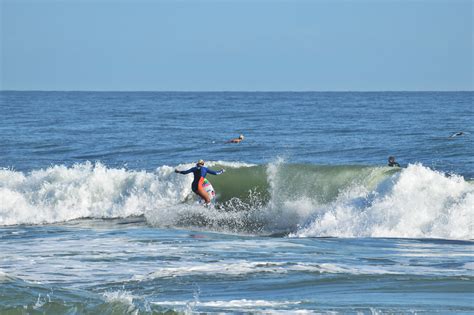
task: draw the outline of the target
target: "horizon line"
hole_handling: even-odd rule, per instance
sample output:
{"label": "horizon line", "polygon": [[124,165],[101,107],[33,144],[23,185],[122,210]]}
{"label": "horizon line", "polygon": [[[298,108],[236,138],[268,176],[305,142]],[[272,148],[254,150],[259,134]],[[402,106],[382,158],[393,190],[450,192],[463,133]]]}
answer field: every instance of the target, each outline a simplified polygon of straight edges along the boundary
{"label": "horizon line", "polygon": [[377,93],[384,92],[382,93],[399,92],[414,92],[412,93],[421,92],[474,92],[474,90],[46,90],[34,89],[30,90],[24,89],[0,89],[0,92],[87,92],[110,93],[182,93]]}

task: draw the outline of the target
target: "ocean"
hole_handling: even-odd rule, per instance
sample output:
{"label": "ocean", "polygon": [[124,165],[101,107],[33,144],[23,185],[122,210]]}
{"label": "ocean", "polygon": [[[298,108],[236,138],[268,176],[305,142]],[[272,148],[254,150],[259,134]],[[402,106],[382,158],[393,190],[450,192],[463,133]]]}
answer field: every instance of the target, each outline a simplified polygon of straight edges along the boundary
{"label": "ocean", "polygon": [[[1,91],[0,104],[0,314],[400,314],[473,314],[474,310],[474,149],[473,92],[77,92]],[[201,158],[211,170],[226,169],[224,175],[207,175],[217,193],[217,203],[210,208],[198,204],[191,188],[192,176],[174,173],[192,167]],[[388,156],[394,156],[401,167],[387,167]],[[240,143],[225,143],[241,134],[246,138]]]}

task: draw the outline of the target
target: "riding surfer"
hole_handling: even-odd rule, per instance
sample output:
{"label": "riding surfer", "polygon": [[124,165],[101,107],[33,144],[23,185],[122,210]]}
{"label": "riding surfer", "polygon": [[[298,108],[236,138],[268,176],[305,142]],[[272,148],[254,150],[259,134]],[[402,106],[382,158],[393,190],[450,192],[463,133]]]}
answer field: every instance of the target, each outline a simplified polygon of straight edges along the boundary
{"label": "riding surfer", "polygon": [[225,172],[225,168],[218,171],[215,171],[204,166],[205,162],[203,160],[199,160],[196,165],[196,166],[184,171],[179,171],[178,169],[174,169],[176,173],[184,174],[188,174],[192,172],[194,176],[194,179],[192,185],[192,189],[194,193],[201,197],[205,201],[205,205],[209,205],[211,200],[209,194],[205,190],[203,186],[204,180],[208,173],[214,175],[219,175]]}

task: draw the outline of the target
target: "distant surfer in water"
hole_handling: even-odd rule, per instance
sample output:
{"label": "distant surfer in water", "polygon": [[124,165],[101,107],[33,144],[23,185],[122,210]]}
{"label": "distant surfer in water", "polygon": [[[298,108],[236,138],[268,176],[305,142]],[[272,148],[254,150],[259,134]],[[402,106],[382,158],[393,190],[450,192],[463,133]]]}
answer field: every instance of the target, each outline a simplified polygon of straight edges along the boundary
{"label": "distant surfer in water", "polygon": [[237,138],[235,138],[228,141],[225,143],[239,143],[244,140],[244,136],[242,134]]}
{"label": "distant surfer in water", "polygon": [[452,138],[465,135],[470,133],[461,131],[459,132],[454,133],[449,137]]}
{"label": "distant surfer in water", "polygon": [[395,157],[394,156],[390,156],[388,159],[388,166],[393,167],[395,166],[400,167],[400,164],[395,161]]}
{"label": "distant surfer in water", "polygon": [[210,198],[208,194],[203,187],[204,180],[207,174],[208,173],[214,175],[219,175],[225,172],[224,168],[218,171],[212,170],[204,166],[205,162],[203,160],[199,160],[195,167],[192,168],[185,171],[180,171],[176,169],[175,170],[176,173],[184,174],[188,174],[192,172],[194,176],[194,179],[192,185],[192,189],[194,193],[195,193],[205,200],[206,205],[210,204]]}

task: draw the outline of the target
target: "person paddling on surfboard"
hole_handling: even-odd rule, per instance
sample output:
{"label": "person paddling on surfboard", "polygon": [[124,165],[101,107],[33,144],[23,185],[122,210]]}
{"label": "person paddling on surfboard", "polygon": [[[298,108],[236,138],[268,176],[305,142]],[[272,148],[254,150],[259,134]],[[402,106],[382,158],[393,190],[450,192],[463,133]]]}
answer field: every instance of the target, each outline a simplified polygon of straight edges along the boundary
{"label": "person paddling on surfboard", "polygon": [[244,136],[242,134],[237,138],[236,138],[226,141],[226,143],[239,143],[244,140]]}
{"label": "person paddling on surfboard", "polygon": [[204,166],[205,162],[203,160],[199,160],[195,167],[189,169],[184,171],[180,171],[176,169],[175,170],[176,173],[184,174],[188,174],[192,172],[194,175],[194,179],[192,184],[192,188],[193,192],[199,196],[204,200],[206,205],[210,204],[211,199],[209,195],[205,190],[203,186],[204,180],[207,174],[208,173],[214,175],[219,175],[225,172],[225,169],[220,169],[222,170],[216,171],[212,170]]}

